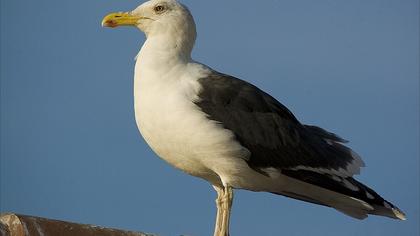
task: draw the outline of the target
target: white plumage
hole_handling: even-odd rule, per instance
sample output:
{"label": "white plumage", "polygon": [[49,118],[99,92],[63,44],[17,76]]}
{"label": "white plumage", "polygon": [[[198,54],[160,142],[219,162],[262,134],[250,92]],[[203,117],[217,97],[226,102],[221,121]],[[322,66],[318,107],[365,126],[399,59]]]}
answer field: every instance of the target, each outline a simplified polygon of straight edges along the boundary
{"label": "white plumage", "polygon": [[315,126],[301,125],[288,110],[274,99],[257,88],[241,80],[216,72],[210,68],[191,59],[191,53],[196,37],[195,23],[189,11],[186,7],[174,0],[152,0],[143,4],[131,12],[113,13],[104,18],[103,25],[113,27],[121,25],[134,25],[144,32],[147,38],[138,55],[135,68],[134,91],[136,123],[143,137],[158,156],[173,166],[191,175],[205,179],[213,185],[218,194],[217,204],[218,208],[215,235],[224,236],[228,235],[230,209],[233,197],[232,188],[271,192],[314,203],[332,207],[350,216],[361,219],[370,214],[382,215],[394,218],[405,219],[404,214],[370,189],[352,178],[353,174],[358,174],[364,163],[356,153],[343,145],[344,140],[335,135]]}

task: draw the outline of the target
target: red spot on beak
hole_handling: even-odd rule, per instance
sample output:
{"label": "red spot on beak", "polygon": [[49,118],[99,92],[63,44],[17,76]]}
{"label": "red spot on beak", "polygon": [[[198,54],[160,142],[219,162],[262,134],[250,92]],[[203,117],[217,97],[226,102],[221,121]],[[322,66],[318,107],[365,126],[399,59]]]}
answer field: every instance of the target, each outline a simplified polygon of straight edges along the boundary
{"label": "red spot on beak", "polygon": [[112,20],[108,20],[105,22],[105,26],[109,27],[114,28],[118,26],[116,21]]}

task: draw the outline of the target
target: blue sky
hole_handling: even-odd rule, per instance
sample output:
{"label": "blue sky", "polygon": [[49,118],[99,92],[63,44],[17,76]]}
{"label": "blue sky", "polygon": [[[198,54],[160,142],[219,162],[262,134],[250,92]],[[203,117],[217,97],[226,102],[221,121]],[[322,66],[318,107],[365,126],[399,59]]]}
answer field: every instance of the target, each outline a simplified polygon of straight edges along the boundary
{"label": "blue sky", "polygon": [[[144,41],[142,33],[133,28],[104,29],[100,27],[101,18],[109,12],[134,9],[141,2],[125,0],[113,1],[1,0],[1,123],[0,210],[125,229],[152,232],[162,235],[211,235],[213,231],[215,193],[208,183],[175,170],[157,157],[144,142],[135,126],[132,97],[134,58]],[[236,191],[231,228],[232,235],[382,235],[419,235],[419,0],[332,0],[202,1],[185,0],[195,17],[198,29],[198,39],[193,55],[195,59],[220,71],[250,81],[271,94],[292,110],[302,122],[321,126],[351,141],[349,145],[361,154],[367,166],[357,178],[408,213],[408,221],[403,222],[372,216],[363,221],[354,220],[333,210],[266,193]]]}

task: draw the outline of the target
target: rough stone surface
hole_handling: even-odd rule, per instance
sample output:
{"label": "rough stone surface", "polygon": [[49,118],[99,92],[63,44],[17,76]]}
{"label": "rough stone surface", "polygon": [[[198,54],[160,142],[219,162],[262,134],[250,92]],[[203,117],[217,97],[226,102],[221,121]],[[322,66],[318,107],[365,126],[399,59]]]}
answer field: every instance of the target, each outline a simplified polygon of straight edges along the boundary
{"label": "rough stone surface", "polygon": [[91,225],[74,223],[37,217],[7,213],[5,214],[1,214],[0,219],[0,236],[76,236],[74,235],[83,236],[150,236],[152,235],[138,232],[127,231],[102,227]]}

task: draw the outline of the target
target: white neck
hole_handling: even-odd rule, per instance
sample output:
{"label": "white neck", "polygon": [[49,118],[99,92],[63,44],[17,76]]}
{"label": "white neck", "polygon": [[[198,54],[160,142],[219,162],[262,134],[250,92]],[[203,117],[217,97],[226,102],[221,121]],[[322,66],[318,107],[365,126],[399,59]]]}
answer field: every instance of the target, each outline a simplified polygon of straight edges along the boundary
{"label": "white neck", "polygon": [[191,61],[191,54],[195,41],[195,31],[191,33],[187,30],[179,29],[174,29],[170,28],[164,32],[148,33],[147,38],[144,44],[141,49],[137,59],[137,64],[143,65],[147,68],[153,68],[157,69],[168,68],[173,67],[175,62],[176,64],[181,63],[185,64]]}

